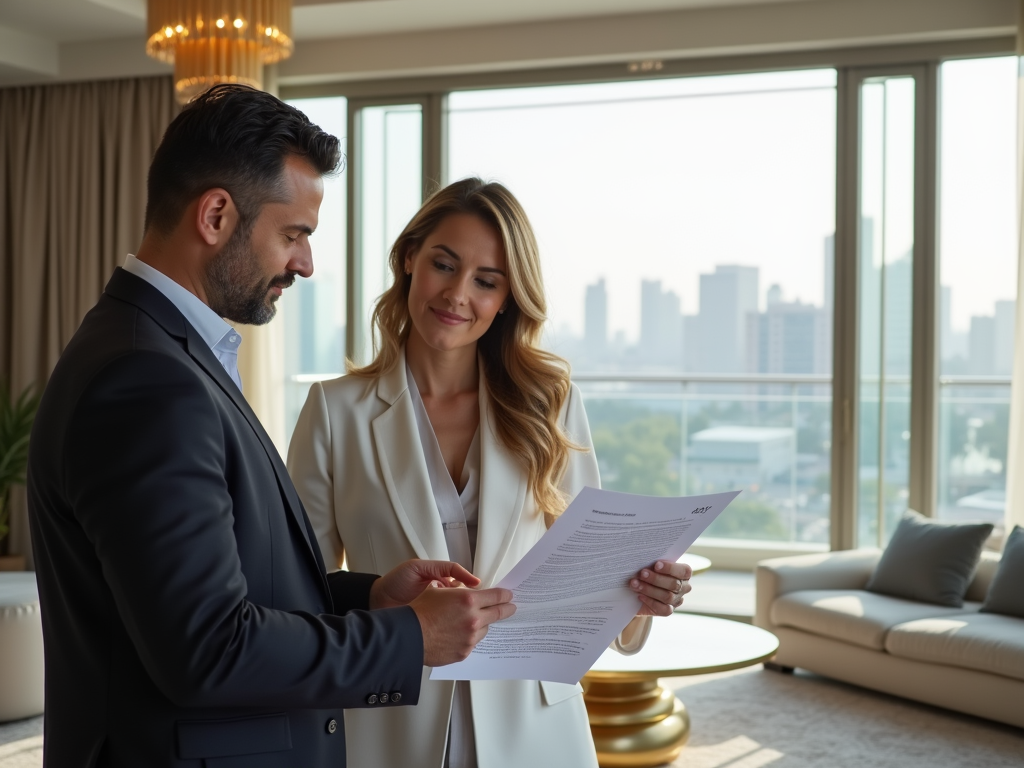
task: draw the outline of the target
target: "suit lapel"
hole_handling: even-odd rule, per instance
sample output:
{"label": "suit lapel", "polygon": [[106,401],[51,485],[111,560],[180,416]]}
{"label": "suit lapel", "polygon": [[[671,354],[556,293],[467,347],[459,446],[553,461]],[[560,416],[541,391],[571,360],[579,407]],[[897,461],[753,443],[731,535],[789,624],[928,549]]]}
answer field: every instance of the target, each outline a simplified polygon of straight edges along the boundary
{"label": "suit lapel", "polygon": [[500,441],[495,431],[487,390],[481,367],[479,390],[481,471],[479,522],[474,574],[481,578],[483,587],[491,587],[497,577],[497,570],[510,546],[519,523],[526,498],[527,484],[521,465]]}
{"label": "suit lapel", "polygon": [[274,470],[282,497],[304,540],[311,559],[317,569],[325,591],[329,593],[324,575],[325,569],[317,548],[312,545],[312,537],[305,514],[289,476],[277,450],[249,405],[213,352],[195,329],[167,297],[146,281],[118,267],[104,290],[113,296],[133,304],[148,314],[171,335],[182,340],[189,355],[218,385],[243,415],[263,447]]}
{"label": "suit lapel", "polygon": [[404,349],[396,365],[377,382],[377,395],[391,407],[372,421],[372,430],[383,481],[397,519],[417,556],[423,559],[448,559],[447,546],[429,479],[406,377]]}
{"label": "suit lapel", "polygon": [[188,324],[186,340],[187,350],[197,364],[213,378],[246,419],[263,448],[272,465],[283,497],[309,548],[313,548],[304,513],[296,491],[285,466],[275,446],[259,420],[220,362],[209,347],[192,326]]}

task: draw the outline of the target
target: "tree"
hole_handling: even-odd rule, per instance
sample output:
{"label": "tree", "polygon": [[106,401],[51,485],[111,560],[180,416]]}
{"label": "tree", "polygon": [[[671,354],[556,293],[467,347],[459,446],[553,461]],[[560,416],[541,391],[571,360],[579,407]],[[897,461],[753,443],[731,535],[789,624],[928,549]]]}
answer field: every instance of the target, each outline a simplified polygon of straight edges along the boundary
{"label": "tree", "polygon": [[784,541],[789,539],[789,532],[783,523],[778,510],[772,505],[760,499],[740,496],[709,526],[706,532],[706,536],[723,538]]}

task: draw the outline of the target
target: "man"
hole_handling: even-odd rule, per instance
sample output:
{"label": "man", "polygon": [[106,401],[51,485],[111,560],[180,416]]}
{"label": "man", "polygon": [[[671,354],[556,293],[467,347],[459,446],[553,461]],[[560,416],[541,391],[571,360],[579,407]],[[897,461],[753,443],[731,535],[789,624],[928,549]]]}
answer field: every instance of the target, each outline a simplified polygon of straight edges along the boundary
{"label": "man", "polygon": [[309,522],[278,454],[241,394],[237,368],[238,334],[225,322],[268,323],[283,289],[313,271],[309,238],[317,225],[323,177],[339,164],[339,144],[293,108],[264,93],[240,86],[218,86],[189,104],[169,127],[150,167],[145,235],[138,253],[116,272],[59,360],[46,389],[30,442],[29,505],[44,627],[46,670],[45,764],[51,768],[92,766],[230,768],[345,766],[342,708],[415,704],[423,665],[442,665],[465,657],[493,621],[513,613],[507,591],[428,588],[479,582],[456,564],[413,560],[383,576],[341,573],[327,575]]}

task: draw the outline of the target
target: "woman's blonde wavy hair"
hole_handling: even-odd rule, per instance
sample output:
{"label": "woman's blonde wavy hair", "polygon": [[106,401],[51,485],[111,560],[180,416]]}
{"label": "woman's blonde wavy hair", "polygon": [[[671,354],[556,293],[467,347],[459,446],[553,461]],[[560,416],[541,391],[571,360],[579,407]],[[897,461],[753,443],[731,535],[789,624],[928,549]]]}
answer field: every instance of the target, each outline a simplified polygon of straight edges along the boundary
{"label": "woman's blonde wavy hair", "polygon": [[408,306],[411,277],[405,273],[405,257],[416,252],[444,218],[456,214],[473,214],[494,227],[501,237],[506,255],[510,294],[504,313],[498,315],[477,344],[499,439],[525,466],[529,485],[540,510],[553,517],[564,511],[567,500],[557,486],[566,471],[570,450],[586,450],[572,443],[559,426],[559,415],[571,388],[567,361],[537,347],[547,312],[537,244],[530,222],[516,198],[501,184],[468,177],[437,191],[424,204],[396,240],[388,257],[394,284],[379,297],[373,312],[375,359],[365,367],[348,366],[350,375],[379,378],[397,365],[401,349],[409,337],[411,322]]}

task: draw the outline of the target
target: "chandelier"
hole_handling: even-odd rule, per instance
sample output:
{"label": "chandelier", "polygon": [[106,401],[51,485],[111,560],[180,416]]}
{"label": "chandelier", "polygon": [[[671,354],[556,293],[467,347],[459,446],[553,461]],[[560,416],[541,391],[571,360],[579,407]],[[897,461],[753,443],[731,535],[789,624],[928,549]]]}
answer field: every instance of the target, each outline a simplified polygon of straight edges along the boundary
{"label": "chandelier", "polygon": [[175,95],[178,101],[183,104],[217,83],[240,83],[262,89],[263,66],[287,58],[293,52],[294,44],[291,37],[291,0],[148,0],[146,53],[151,57],[174,64]]}

